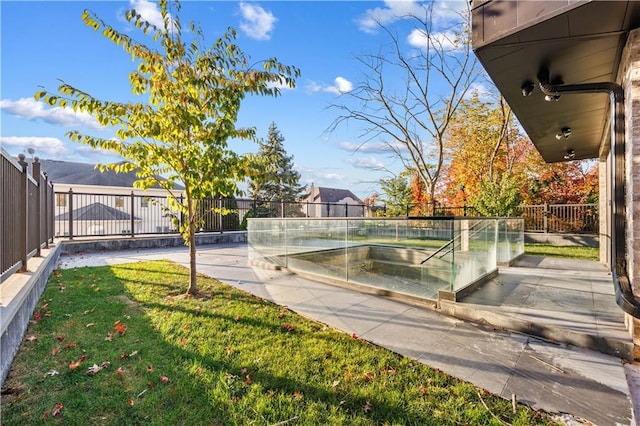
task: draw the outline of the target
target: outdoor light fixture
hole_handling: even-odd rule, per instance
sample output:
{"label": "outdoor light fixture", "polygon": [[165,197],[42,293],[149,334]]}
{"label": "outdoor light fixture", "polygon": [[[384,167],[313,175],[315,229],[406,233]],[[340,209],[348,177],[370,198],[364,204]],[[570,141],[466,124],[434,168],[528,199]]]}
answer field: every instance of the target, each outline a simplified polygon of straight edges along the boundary
{"label": "outdoor light fixture", "polygon": [[572,131],[570,127],[563,127],[560,131],[560,132],[555,135],[556,139],[561,140],[562,138],[567,139],[571,136],[571,133]]}
{"label": "outdoor light fixture", "polygon": [[573,149],[569,149],[564,156],[564,159],[567,160],[573,160],[575,157],[575,152]]}
{"label": "outdoor light fixture", "polygon": [[529,81],[525,81],[521,87],[522,94],[525,98],[531,95],[535,87],[533,82]]}

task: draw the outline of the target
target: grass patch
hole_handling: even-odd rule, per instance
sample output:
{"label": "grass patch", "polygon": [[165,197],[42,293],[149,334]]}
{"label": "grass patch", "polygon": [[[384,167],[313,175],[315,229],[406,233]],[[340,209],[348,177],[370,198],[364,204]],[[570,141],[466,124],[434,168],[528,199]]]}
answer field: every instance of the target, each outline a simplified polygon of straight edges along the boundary
{"label": "grass patch", "polygon": [[588,260],[599,261],[599,248],[595,247],[575,246],[556,246],[547,244],[527,243],[525,246],[525,253],[531,255],[568,258]]}
{"label": "grass patch", "polygon": [[384,425],[501,424],[507,422],[516,425],[551,424],[549,417],[520,405],[514,415],[510,402],[482,391],[474,386],[282,308],[205,277],[198,278],[204,298],[186,298],[180,295],[187,287],[188,270],[165,260],[104,267],[55,271],[38,306],[2,391],[2,425],[49,423],[90,425],[95,424],[276,425]]}

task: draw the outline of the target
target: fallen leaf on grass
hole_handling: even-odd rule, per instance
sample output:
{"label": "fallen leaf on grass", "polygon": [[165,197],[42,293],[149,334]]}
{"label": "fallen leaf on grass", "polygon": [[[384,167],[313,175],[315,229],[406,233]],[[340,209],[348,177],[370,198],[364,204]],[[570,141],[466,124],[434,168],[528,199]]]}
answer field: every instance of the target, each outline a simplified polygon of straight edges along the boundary
{"label": "fallen leaf on grass", "polygon": [[130,398],[128,402],[129,405],[132,406],[134,405],[134,401],[133,398]]}
{"label": "fallen leaf on grass", "polygon": [[51,354],[52,356],[56,356],[59,351],[59,348],[57,347],[55,347],[51,349]]}
{"label": "fallen leaf on grass", "polygon": [[364,378],[369,381],[372,381],[374,379],[374,375],[372,373],[368,372],[364,374]]}
{"label": "fallen leaf on grass", "polygon": [[303,393],[299,391],[295,391],[293,395],[294,399],[298,400],[302,400],[304,397]]}
{"label": "fallen leaf on grass", "polygon": [[61,342],[65,340],[67,338],[63,335],[60,335],[56,337],[56,341],[57,340]]}
{"label": "fallen leaf on grass", "polygon": [[80,366],[82,361],[80,360],[76,360],[78,361],[73,361],[69,364],[69,368],[70,370],[74,370]]}
{"label": "fallen leaf on grass", "polygon": [[111,363],[107,361],[105,361],[101,364],[101,368],[105,369],[109,367],[110,367]]}
{"label": "fallen leaf on grass", "polygon": [[121,335],[123,335],[126,333],[127,327],[124,323],[119,322],[121,321],[116,321],[115,325],[114,326],[114,330]]}
{"label": "fallen leaf on grass", "polygon": [[34,313],[33,318],[31,321],[33,324],[37,323],[42,319],[43,313],[42,311],[38,311]]}
{"label": "fallen leaf on grass", "polygon": [[122,377],[124,376],[124,369],[123,371],[122,367],[119,367],[116,371],[117,374]]}
{"label": "fallen leaf on grass", "polygon": [[334,380],[332,384],[332,388],[333,388],[337,387],[340,383],[340,380]]}
{"label": "fallen leaf on grass", "polygon": [[101,372],[102,367],[98,366],[97,364],[93,364],[92,366],[87,369],[86,374],[90,376],[96,375],[100,370]]}
{"label": "fallen leaf on grass", "polygon": [[283,325],[283,329],[286,331],[295,331],[295,326],[289,323],[284,323]]}
{"label": "fallen leaf on grass", "polygon": [[165,383],[169,382],[169,378],[166,376],[161,375],[160,378],[160,380],[164,383]]}
{"label": "fallen leaf on grass", "polygon": [[359,338],[357,334],[356,333],[352,333],[352,336],[351,337],[356,340]]}
{"label": "fallen leaf on grass", "polygon": [[77,346],[75,342],[72,341],[68,343],[62,348],[67,349],[73,348]]}
{"label": "fallen leaf on grass", "polygon": [[105,338],[105,341],[112,341],[114,336],[115,335],[111,332],[109,332]]}
{"label": "fallen leaf on grass", "polygon": [[147,373],[153,373],[154,371],[154,369],[152,365],[148,365],[147,368]]}
{"label": "fallen leaf on grass", "polygon": [[53,377],[54,376],[59,374],[60,373],[56,370],[50,370],[49,372],[45,373],[45,376]]}
{"label": "fallen leaf on grass", "polygon": [[64,406],[63,404],[59,403],[57,404],[56,404],[54,409],[51,414],[52,416],[56,416],[60,413]]}
{"label": "fallen leaf on grass", "polygon": [[59,287],[59,289],[61,292],[65,290],[66,288],[65,286],[61,284]]}
{"label": "fallen leaf on grass", "polygon": [[29,335],[24,338],[28,341],[33,342],[38,340],[37,336],[33,335]]}
{"label": "fallen leaf on grass", "polygon": [[366,413],[369,413],[371,411],[372,407],[370,403],[370,401],[366,401],[363,407],[363,411]]}
{"label": "fallen leaf on grass", "polygon": [[91,327],[95,325],[94,323],[89,323],[84,327],[88,328]]}

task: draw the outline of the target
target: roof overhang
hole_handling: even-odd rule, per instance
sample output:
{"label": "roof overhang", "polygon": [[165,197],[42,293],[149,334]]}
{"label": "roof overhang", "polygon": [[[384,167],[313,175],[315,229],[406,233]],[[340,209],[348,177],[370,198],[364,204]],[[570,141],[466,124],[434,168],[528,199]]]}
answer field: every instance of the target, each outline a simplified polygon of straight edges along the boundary
{"label": "roof overhang", "polygon": [[[538,87],[538,74],[547,70],[552,84],[575,84],[616,81],[622,53],[629,31],[640,26],[640,2],[628,1],[578,1],[474,0],[472,7],[472,46],[479,60],[509,105],[545,161],[550,162],[565,161],[568,150],[574,150],[574,159],[599,158],[601,144],[609,133],[608,124],[609,98],[608,94],[576,94],[564,95],[557,101],[548,102]],[[523,87],[531,83],[535,86],[530,96],[523,96]],[[571,129],[569,138],[565,138],[561,129]]]}

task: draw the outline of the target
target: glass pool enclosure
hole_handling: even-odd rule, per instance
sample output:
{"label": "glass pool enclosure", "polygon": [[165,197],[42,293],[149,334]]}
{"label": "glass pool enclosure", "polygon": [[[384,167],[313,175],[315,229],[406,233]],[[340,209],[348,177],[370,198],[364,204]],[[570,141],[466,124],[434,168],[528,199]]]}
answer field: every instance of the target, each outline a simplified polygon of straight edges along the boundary
{"label": "glass pool enclosure", "polygon": [[429,217],[425,218],[289,218],[248,219],[249,260],[254,264],[264,264],[286,268],[293,272],[338,284],[350,283],[368,287],[374,291],[436,300],[443,297],[452,299],[496,274],[498,265],[509,263],[524,253],[524,221],[520,218]]}

